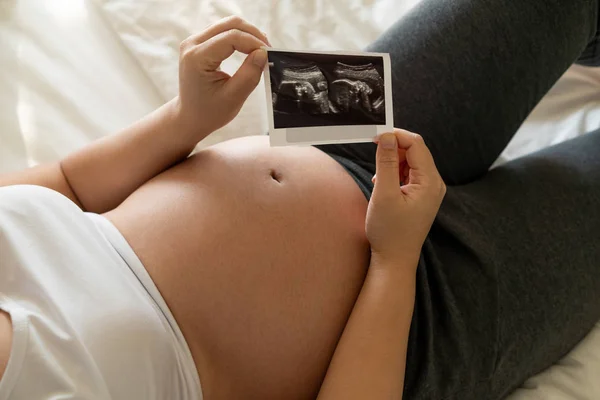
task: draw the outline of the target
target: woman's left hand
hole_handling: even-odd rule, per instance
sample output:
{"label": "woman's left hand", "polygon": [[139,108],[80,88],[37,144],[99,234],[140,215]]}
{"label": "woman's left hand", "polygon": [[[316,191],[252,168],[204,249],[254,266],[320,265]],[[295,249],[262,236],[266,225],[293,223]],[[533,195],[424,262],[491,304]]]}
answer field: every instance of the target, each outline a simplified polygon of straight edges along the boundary
{"label": "woman's left hand", "polygon": [[[180,47],[179,96],[174,100],[175,114],[185,140],[194,145],[212,132],[229,123],[238,113],[246,99],[258,84],[267,61],[267,53],[261,47],[269,45],[268,39],[258,28],[235,15],[219,21],[198,34],[191,36],[182,42]],[[232,55],[236,50],[248,55],[239,70],[232,76],[219,69],[221,63]]]}
{"label": "woman's left hand", "polygon": [[378,145],[376,157],[376,176],[374,190],[367,210],[366,233],[371,246],[372,259],[387,260],[381,265],[398,265],[400,260],[410,260],[409,264],[416,267],[421,248],[446,193],[446,187],[436,167],[432,156],[423,139],[420,135],[397,129],[392,133],[385,133],[377,138]]}

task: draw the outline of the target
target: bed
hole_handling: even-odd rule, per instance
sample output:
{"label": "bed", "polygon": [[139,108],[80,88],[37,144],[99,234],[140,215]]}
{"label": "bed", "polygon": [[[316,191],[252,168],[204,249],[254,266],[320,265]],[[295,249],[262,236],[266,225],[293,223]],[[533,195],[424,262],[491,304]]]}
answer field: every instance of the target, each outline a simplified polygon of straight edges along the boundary
{"label": "bed", "polygon": [[[268,33],[274,47],[359,50],[420,0],[313,0],[309,1],[275,0],[254,1],[250,0],[51,0],[1,0],[0,5],[0,164],[0,173],[55,160],[95,139],[116,131],[157,107],[177,92],[178,43],[191,33],[220,18],[232,14],[242,15]],[[600,127],[600,69],[572,66],[533,112],[496,163],[501,163],[540,148],[584,133]],[[600,323],[582,342],[557,364],[529,380],[510,396],[510,400],[546,399],[553,400],[599,399],[600,392]],[[204,140],[199,147],[244,134],[264,134],[266,130],[266,105],[263,88],[259,87],[251,96],[238,117],[229,125]],[[237,55],[222,67],[227,71],[233,71],[242,59]]]}

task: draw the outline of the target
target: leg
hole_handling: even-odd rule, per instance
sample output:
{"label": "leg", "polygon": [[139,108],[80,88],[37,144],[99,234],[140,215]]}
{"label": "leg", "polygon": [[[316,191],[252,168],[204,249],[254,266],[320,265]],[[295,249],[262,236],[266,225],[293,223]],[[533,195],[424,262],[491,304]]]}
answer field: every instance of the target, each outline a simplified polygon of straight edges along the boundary
{"label": "leg", "polygon": [[600,13],[598,19],[599,30],[596,35],[583,52],[577,61],[578,64],[589,66],[600,66]]}
{"label": "leg", "polygon": [[[600,275],[598,235],[600,231],[600,130],[492,169],[485,178],[463,186],[451,187],[424,249],[425,271],[428,287],[419,290],[431,297],[442,296],[443,303],[426,300],[420,304],[420,321],[434,319],[434,324],[417,326],[420,336],[412,342],[427,349],[428,340],[434,343],[430,353],[435,369],[426,365],[412,375],[408,389],[419,393],[425,378],[438,377],[447,387],[456,399],[502,399],[526,379],[548,367],[561,358],[585,336],[600,318]],[[417,349],[411,354],[417,359]],[[431,330],[436,336],[428,336]]]}
{"label": "leg", "polygon": [[[532,109],[555,82],[580,54],[592,37],[596,36],[598,17],[598,0],[532,0],[513,3],[500,0],[425,0],[371,45],[367,50],[391,53],[393,68],[394,125],[417,132],[423,135],[432,152],[444,180],[450,185],[467,183],[484,174],[502,151]],[[357,161],[373,173],[375,146],[371,144],[320,146],[324,151],[344,156]]]}
{"label": "leg", "polygon": [[[454,185],[474,182],[469,185],[451,188],[424,246],[418,273],[417,296],[408,354],[405,393],[407,399],[496,399],[533,373],[553,362],[580,338],[588,320],[597,321],[598,313],[588,313],[576,330],[555,333],[536,323],[547,314],[545,294],[537,297],[538,285],[532,280],[546,264],[568,276],[572,288],[580,275],[558,268],[560,261],[579,263],[577,268],[591,268],[590,260],[579,254],[569,260],[566,255],[549,263],[546,241],[537,242],[535,223],[548,217],[541,213],[550,206],[533,201],[541,194],[537,174],[544,171],[543,161],[530,172],[520,171],[520,161],[511,164],[519,174],[503,167],[490,173],[493,178],[475,179],[485,174],[532,108],[581,52],[597,30],[598,0],[557,1],[536,0],[511,4],[497,0],[472,1],[464,0],[448,1],[426,0],[372,45],[369,50],[391,52],[393,63],[395,124],[422,134],[432,151],[439,169],[447,183]],[[506,286],[514,284],[514,290],[541,310],[528,326],[534,334],[519,347],[514,344],[519,337],[508,335],[522,317],[525,323],[534,310],[524,314],[512,307],[519,298],[507,304]],[[350,158],[374,174],[375,145],[370,144],[319,147],[325,151]],[[523,350],[540,331],[546,334],[539,343],[566,340],[567,346],[539,347],[548,357],[532,357],[531,365],[523,361]],[[573,217],[566,240],[574,249],[579,239],[585,248],[594,237],[591,233],[582,239],[574,232],[581,222]],[[592,191],[594,179],[599,179],[600,166],[596,161],[593,174],[586,178],[585,164],[581,164],[578,177]],[[512,272],[506,265],[529,272],[531,276],[514,275],[512,281],[505,277]],[[573,195],[573,202],[583,202],[591,215],[594,210],[584,195]],[[583,291],[569,303],[573,310],[590,291]],[[595,145],[596,154],[600,146],[592,134],[581,147]],[[516,188],[514,193],[499,182],[511,178]],[[534,286],[533,298],[518,289]],[[512,265],[508,255],[521,254]],[[557,313],[555,323],[567,318]],[[509,369],[522,361],[526,367]],[[597,281],[585,282],[598,290]],[[519,222],[526,217],[531,219],[520,227]],[[508,229],[504,224],[507,220],[514,224]],[[558,164],[566,161],[556,155]],[[579,162],[577,154],[570,163]],[[505,201],[512,206],[501,208]],[[581,227],[583,237],[587,228]]]}
{"label": "leg", "polygon": [[600,34],[591,42],[590,42],[588,46],[584,51],[576,63],[587,66],[600,66]]}

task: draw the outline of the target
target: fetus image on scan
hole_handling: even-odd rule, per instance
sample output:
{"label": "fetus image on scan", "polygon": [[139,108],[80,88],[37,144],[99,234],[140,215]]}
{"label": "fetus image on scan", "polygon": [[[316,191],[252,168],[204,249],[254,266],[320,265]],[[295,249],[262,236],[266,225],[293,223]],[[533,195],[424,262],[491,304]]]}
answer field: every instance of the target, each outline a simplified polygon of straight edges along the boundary
{"label": "fetus image on scan", "polygon": [[274,100],[275,109],[277,109],[277,99],[281,100],[282,103],[287,100],[294,106],[299,110],[312,114],[324,114],[329,113],[330,107],[328,97],[328,83],[320,69],[315,65],[284,65],[281,71],[281,80],[275,93],[279,95]]}
{"label": "fetus image on scan", "polygon": [[281,52],[271,51],[269,55],[269,62],[271,90],[275,128],[346,125],[384,125],[386,121],[385,108],[385,86],[383,76],[383,58],[374,56],[355,56]]}
{"label": "fetus image on scan", "polygon": [[384,84],[383,79],[371,63],[360,65],[349,65],[338,62],[334,70],[334,74],[338,79],[332,82],[331,87],[331,100],[334,107],[334,112],[349,112],[353,109],[358,109],[362,108],[370,113],[381,114],[385,112],[384,101]]}

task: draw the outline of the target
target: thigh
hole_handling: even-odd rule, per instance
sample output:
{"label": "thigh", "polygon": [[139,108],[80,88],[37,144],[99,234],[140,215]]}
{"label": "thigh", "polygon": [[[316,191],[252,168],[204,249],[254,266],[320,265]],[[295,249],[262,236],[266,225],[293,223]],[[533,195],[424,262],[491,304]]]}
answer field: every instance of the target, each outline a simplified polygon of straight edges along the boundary
{"label": "thigh", "polygon": [[579,64],[587,66],[596,67],[600,66],[600,32],[588,45],[579,58],[577,62]]}
{"label": "thigh", "polygon": [[[451,188],[431,235],[433,253],[441,260],[438,267],[445,269],[450,292],[459,292],[456,296],[445,298],[463,315],[469,316],[467,323],[476,327],[470,331],[484,334],[461,338],[488,350],[481,354],[494,364],[490,375],[482,378],[487,380],[490,399],[501,399],[527,379],[558,361],[583,338],[600,318],[600,243],[597,238],[600,233],[600,130],[580,138],[555,146],[496,168],[482,179],[467,185]],[[450,239],[466,246],[455,246],[455,253],[465,252],[459,262],[444,248]],[[487,305],[485,310],[478,307],[482,301]],[[482,324],[493,326],[493,330],[487,330]]]}
{"label": "thigh", "polygon": [[[421,134],[430,148],[443,178],[450,185],[467,183],[485,174],[535,105],[579,55],[596,32],[597,18],[597,0],[532,0],[517,2],[508,2],[501,0],[424,0],[366,49],[390,53],[392,61],[394,116],[395,125]],[[323,150],[366,162],[374,174],[375,145],[359,144],[320,146]]]}

